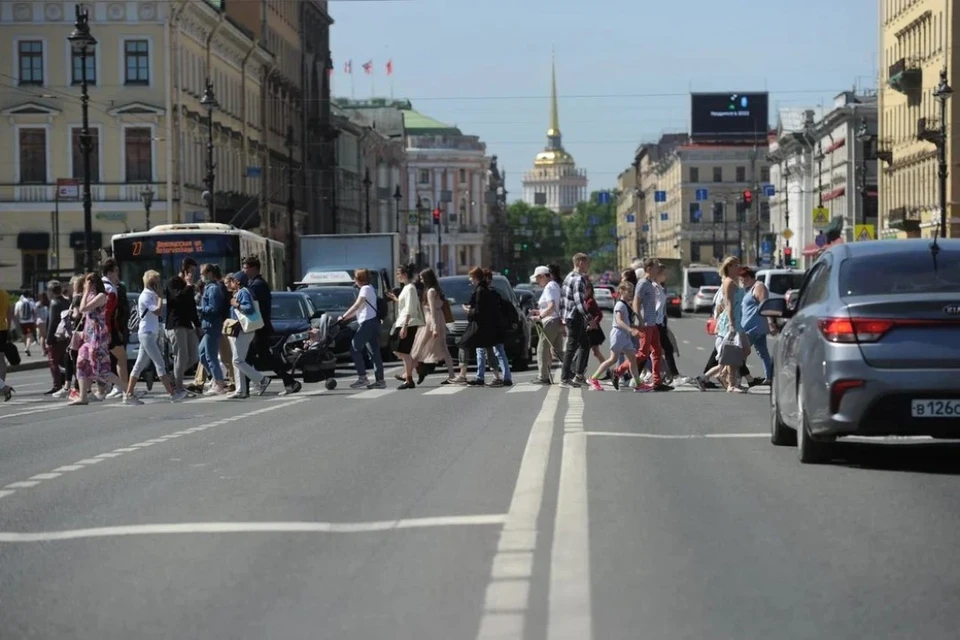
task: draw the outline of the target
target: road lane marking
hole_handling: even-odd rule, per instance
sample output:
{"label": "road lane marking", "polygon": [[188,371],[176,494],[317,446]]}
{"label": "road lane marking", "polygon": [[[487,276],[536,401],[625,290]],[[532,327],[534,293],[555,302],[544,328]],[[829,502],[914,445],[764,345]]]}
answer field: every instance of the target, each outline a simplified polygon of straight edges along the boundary
{"label": "road lane marking", "polygon": [[363,391],[358,393],[346,396],[345,397],[352,399],[356,399],[367,400],[380,398],[393,393],[397,391],[397,389],[375,389]]}
{"label": "road lane marking", "polygon": [[16,493],[14,490],[0,490],[0,499],[3,499],[2,498],[13,494]]}
{"label": "road lane marking", "polygon": [[765,432],[733,433],[693,434],[666,434],[644,433],[611,432],[593,431],[588,431],[583,434],[589,436],[614,437],[626,437],[665,440],[684,440],[707,439],[738,439],[765,438],[769,437],[769,433]]}
{"label": "road lane marking", "polygon": [[532,560],[536,548],[538,519],[541,511],[550,451],[561,394],[559,388],[551,387],[532,426],[522,458],[514,491],[492,564],[489,582],[485,591],[484,607],[477,635],[478,640],[522,639],[526,622],[532,574]]}
{"label": "road lane marking", "polygon": [[530,393],[542,391],[543,387],[541,386],[528,385],[524,384],[524,385],[515,386],[506,393]]}
{"label": "road lane marking", "polygon": [[[0,420],[32,415],[63,409],[67,405],[58,405],[47,406],[9,414],[0,415]],[[22,407],[27,405],[18,405]]]}
{"label": "road lane marking", "polygon": [[104,527],[70,530],[39,532],[0,532],[0,543],[37,542],[46,542],[98,538],[152,535],[187,534],[264,533],[329,533],[333,534],[389,532],[416,529],[473,526],[488,526],[503,525],[507,516],[500,514],[414,518],[395,520],[351,523],[325,522],[210,522],[134,525]]}
{"label": "road lane marking", "polygon": [[584,405],[582,391],[578,389],[570,392],[563,439],[557,503],[550,560],[550,579],[549,584],[547,640],[592,640],[592,616],[588,503],[587,486],[586,435],[583,422]]}
{"label": "road lane marking", "polygon": [[451,385],[446,385],[426,392],[422,395],[428,396],[435,395],[452,395],[463,391],[466,387],[457,386]]}
{"label": "road lane marking", "polygon": [[[109,459],[116,458],[158,444],[168,442],[188,433],[197,433],[209,428],[235,421],[251,418],[272,411],[285,408],[306,401],[305,397],[289,399],[286,403],[267,405],[252,411],[213,422],[130,445],[80,460],[71,465],[64,465],[50,472],[37,474],[25,481],[16,482],[6,485],[5,489],[9,490],[33,488],[46,480],[51,480],[59,477],[65,473],[81,470],[87,466],[95,465]],[[15,491],[10,491],[0,496],[9,495]]]}

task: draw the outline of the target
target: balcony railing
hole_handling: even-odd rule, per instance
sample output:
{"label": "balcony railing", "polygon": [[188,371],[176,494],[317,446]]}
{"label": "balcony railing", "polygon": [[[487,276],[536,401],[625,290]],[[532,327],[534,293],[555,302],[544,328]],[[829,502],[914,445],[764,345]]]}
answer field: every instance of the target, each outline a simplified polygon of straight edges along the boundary
{"label": "balcony railing", "polygon": [[[59,197],[57,184],[30,184],[0,183],[0,203],[52,203],[58,200],[62,203],[82,202],[83,185],[77,186],[75,198],[71,193],[60,192]],[[91,187],[91,198],[93,202],[122,202],[141,203],[143,190],[149,186],[154,193],[153,200],[155,204],[164,202],[166,198],[166,183],[93,183]]]}
{"label": "balcony railing", "polygon": [[889,67],[888,72],[888,83],[891,88],[902,93],[912,92],[919,89],[922,83],[922,71],[913,60],[906,58],[901,58]]}

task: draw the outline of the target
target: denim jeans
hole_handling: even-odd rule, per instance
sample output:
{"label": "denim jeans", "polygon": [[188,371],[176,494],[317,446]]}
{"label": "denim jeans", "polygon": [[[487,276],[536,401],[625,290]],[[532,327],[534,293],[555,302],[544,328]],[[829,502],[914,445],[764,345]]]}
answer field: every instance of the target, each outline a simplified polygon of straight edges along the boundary
{"label": "denim jeans", "polygon": [[384,371],[379,341],[380,331],[380,321],[376,318],[371,318],[361,323],[351,341],[351,353],[357,373],[360,378],[366,377],[367,371],[364,359],[364,350],[366,350],[372,360],[375,376],[375,381],[384,381]]}
{"label": "denim jeans", "polygon": [[749,335],[750,342],[764,366],[765,378],[770,381],[773,377],[772,362],[767,342],[768,337],[766,333],[755,335]]}
{"label": "denim jeans", "polygon": [[[504,345],[499,344],[493,347],[493,351],[500,366],[504,381],[508,381],[512,380],[512,376],[509,367]],[[477,379],[483,382],[486,365],[487,348],[476,348],[477,366]]]}
{"label": "denim jeans", "polygon": [[139,346],[138,355],[133,368],[130,373],[130,378],[137,380],[152,360],[157,376],[161,378],[167,374],[163,354],[159,344],[159,334],[152,332],[147,332],[139,331],[138,336]]}
{"label": "denim jeans", "polygon": [[224,378],[219,356],[220,352],[220,339],[221,335],[219,331],[206,330],[201,338],[199,348],[199,356],[201,364],[210,374],[216,382],[223,382]]}

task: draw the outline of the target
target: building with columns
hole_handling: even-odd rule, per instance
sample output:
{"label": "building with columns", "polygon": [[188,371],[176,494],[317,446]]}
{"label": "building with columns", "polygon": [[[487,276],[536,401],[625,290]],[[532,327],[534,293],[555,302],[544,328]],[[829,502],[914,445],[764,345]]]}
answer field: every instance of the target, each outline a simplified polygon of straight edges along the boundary
{"label": "building with columns", "polygon": [[559,120],[558,98],[556,84],[555,62],[552,64],[549,125],[547,132],[547,144],[544,150],[538,153],[534,161],[534,168],[523,175],[522,184],[522,200],[530,205],[541,205],[561,214],[571,213],[578,203],[586,199],[588,182],[586,170],[577,168],[573,156],[563,148]]}

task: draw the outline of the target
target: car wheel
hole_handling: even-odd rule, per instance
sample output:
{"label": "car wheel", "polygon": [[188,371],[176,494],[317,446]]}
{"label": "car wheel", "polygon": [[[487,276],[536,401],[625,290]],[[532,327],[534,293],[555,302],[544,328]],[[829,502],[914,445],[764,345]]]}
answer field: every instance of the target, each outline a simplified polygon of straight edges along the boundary
{"label": "car wheel", "polygon": [[797,435],[797,451],[800,462],[806,464],[818,464],[830,461],[834,443],[815,440],[810,434],[803,393],[803,386],[802,382],[798,385],[797,394],[797,400],[799,416],[799,427]]}
{"label": "car wheel", "polygon": [[797,446],[797,432],[788,427],[782,422],[779,410],[777,378],[774,374],[774,378],[771,382],[770,402],[771,426],[771,441],[774,446]]}

